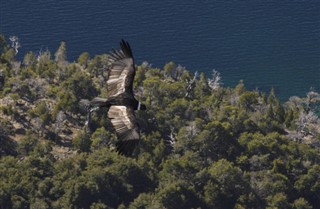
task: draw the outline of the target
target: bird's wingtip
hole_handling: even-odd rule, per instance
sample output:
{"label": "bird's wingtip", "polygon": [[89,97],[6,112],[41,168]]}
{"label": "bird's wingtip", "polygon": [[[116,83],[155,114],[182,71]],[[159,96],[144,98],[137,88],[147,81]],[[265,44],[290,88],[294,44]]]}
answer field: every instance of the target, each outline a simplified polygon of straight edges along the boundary
{"label": "bird's wingtip", "polygon": [[128,56],[131,57],[133,57],[133,55],[130,45],[128,41],[125,41],[122,37],[120,44],[121,49],[123,52],[124,53]]}

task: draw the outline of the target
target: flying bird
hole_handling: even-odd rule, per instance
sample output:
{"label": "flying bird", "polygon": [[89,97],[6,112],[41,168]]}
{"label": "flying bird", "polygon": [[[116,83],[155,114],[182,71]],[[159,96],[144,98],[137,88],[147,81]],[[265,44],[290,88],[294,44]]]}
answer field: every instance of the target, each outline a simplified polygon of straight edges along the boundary
{"label": "flying bird", "polygon": [[140,139],[140,129],[135,114],[135,110],[144,110],[146,109],[145,105],[140,103],[134,96],[133,87],[133,82],[136,71],[134,60],[131,48],[128,42],[121,40],[120,45],[121,49],[117,50],[113,49],[108,58],[109,68],[107,82],[107,98],[97,97],[90,101],[84,100],[81,102],[88,105],[88,118],[87,124],[90,124],[90,114],[97,109],[104,107],[108,108],[108,116],[114,129],[118,139],[116,146],[118,153],[128,156],[132,155],[135,147],[138,143]]}

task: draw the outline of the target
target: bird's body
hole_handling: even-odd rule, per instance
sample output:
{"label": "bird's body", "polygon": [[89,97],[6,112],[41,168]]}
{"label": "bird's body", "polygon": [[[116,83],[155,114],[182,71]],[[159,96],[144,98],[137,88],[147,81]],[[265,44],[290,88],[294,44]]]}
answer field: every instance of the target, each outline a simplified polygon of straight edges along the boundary
{"label": "bird's body", "polygon": [[108,116],[115,131],[118,139],[116,146],[118,153],[126,155],[131,155],[135,146],[139,141],[140,137],[140,131],[138,123],[137,123],[134,111],[138,109],[145,109],[145,105],[141,105],[139,101],[135,99],[133,92],[133,81],[136,71],[132,52],[129,44],[123,40],[120,42],[121,50],[113,50],[108,59],[110,67],[108,72],[107,89],[108,89],[107,98],[96,97],[88,103],[91,109],[106,107],[108,110]]}
{"label": "bird's body", "polygon": [[98,108],[104,107],[109,108],[113,105],[117,105],[132,106],[134,110],[138,110],[139,105],[139,101],[137,100],[133,97],[126,97],[125,95],[121,95],[117,97],[106,98],[96,97],[92,100],[90,102],[90,106],[95,107],[100,107]]}

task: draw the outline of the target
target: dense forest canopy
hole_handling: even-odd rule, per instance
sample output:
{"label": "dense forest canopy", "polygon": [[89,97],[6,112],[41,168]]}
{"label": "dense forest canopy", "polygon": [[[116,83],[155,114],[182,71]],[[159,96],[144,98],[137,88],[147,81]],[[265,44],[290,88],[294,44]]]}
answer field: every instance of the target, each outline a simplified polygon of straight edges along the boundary
{"label": "dense forest canopy", "polygon": [[320,120],[318,115],[320,96],[317,92],[311,91],[303,98],[294,96],[285,102],[280,102],[273,88],[268,92],[247,89],[241,80],[235,88],[223,87],[219,73],[215,71],[209,76],[202,73],[193,73],[182,66],[169,61],[163,68],[154,68],[147,62],[138,65],[134,85],[136,97],[148,107],[146,111],[136,113],[141,129],[141,142],[131,158],[119,155],[114,150],[116,137],[106,116],[106,112],[103,108],[93,115],[93,131],[89,132],[84,129],[86,110],[78,104],[81,99],[91,99],[97,96],[105,96],[107,92],[106,83],[108,53],[92,57],[86,52],[80,54],[78,60],[72,63],[67,60],[67,50],[66,43],[62,42],[54,54],[49,51],[43,51],[38,53],[28,52],[21,61],[16,59],[19,45],[9,44],[4,36],[0,36],[0,208],[180,208],[246,208],[282,208],[311,209],[320,205]]}

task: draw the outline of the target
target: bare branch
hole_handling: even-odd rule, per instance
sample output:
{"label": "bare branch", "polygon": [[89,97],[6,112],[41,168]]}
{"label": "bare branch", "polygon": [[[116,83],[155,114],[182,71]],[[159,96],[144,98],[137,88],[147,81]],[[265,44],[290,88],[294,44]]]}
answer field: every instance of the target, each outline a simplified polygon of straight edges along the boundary
{"label": "bare branch", "polygon": [[213,90],[215,90],[219,89],[222,84],[221,79],[220,73],[218,71],[214,70],[213,69],[212,75],[212,79],[208,79],[208,83],[209,87]]}
{"label": "bare branch", "polygon": [[19,42],[19,40],[17,36],[12,36],[8,39],[11,41],[11,48],[12,46],[13,50],[14,48],[16,53],[14,54],[18,54],[19,50],[18,52],[18,48],[22,47],[21,46]]}
{"label": "bare branch", "polygon": [[199,76],[198,71],[196,71],[194,75],[193,79],[189,80],[190,81],[186,81],[188,85],[187,86],[186,91],[187,91],[185,95],[185,97],[190,97],[191,95],[191,93],[195,85],[195,83]]}

